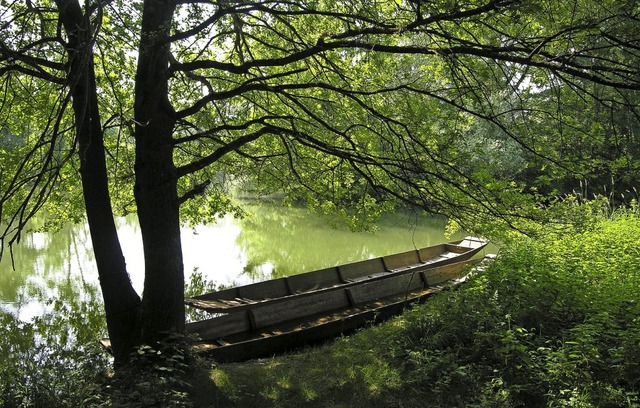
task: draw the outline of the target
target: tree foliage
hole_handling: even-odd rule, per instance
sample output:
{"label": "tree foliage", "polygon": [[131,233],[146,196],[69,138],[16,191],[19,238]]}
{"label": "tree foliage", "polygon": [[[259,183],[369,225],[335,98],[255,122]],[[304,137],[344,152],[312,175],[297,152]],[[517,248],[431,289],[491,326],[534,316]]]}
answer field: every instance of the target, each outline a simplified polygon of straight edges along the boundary
{"label": "tree foliage", "polygon": [[[508,145],[525,180],[544,187],[557,171],[568,171],[576,181],[587,177],[613,161],[612,175],[617,179],[637,168],[632,159],[637,131],[637,50],[637,7],[631,2],[572,1],[559,6],[552,2],[484,1],[412,3],[394,2],[220,2],[179,2],[172,23],[169,97],[177,118],[174,157],[181,178],[179,193],[186,200],[207,189],[221,191],[220,171],[243,178],[253,169],[261,189],[284,189],[298,199],[310,192],[316,198],[350,205],[364,194],[390,196],[441,211],[458,202],[452,191],[495,193],[505,187],[490,189],[474,172],[507,178],[504,171],[483,169],[484,157],[502,156]],[[69,108],[64,96],[64,36],[58,31],[56,6],[48,2],[4,2],[3,75],[7,97],[2,112],[11,117],[4,129],[16,138],[25,133],[23,117],[39,118],[41,125],[27,121],[36,132],[49,132],[42,149],[57,143],[56,149],[68,151],[74,147],[73,138],[61,129],[46,129],[47,113]],[[139,33],[142,3],[110,2],[91,5],[85,12],[93,20],[96,68],[105,129],[112,129],[107,140],[113,194],[122,213],[136,210],[131,192],[134,173],[131,146],[135,54]],[[197,204],[198,211],[184,211],[196,218],[230,208],[215,193],[206,205]],[[561,166],[547,172],[548,159]],[[25,92],[43,100],[26,101]],[[479,136],[479,144],[468,139]]]}

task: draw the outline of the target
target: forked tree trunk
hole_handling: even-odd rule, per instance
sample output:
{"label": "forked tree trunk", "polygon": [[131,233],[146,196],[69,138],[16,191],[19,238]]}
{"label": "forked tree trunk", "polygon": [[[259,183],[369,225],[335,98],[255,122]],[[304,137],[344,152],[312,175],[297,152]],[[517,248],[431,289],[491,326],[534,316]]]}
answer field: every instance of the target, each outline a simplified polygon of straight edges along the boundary
{"label": "forked tree trunk", "polygon": [[184,280],[179,218],[179,202],[177,192],[177,175],[173,160],[173,133],[175,122],[175,113],[168,99],[169,38],[172,19],[176,5],[175,1],[159,0],[146,0],[143,7],[142,28],[136,76],[135,103],[136,174],[135,195],[144,248],[145,268],[142,327],[144,342],[153,342],[162,338],[164,333],[172,331],[180,332],[184,331]]}
{"label": "forked tree trunk", "polygon": [[77,0],[57,0],[60,18],[68,37],[67,50],[69,57],[68,80],[73,100],[73,108],[80,155],[82,187],[89,227],[105,306],[107,325],[115,359],[116,365],[126,362],[128,354],[140,340],[140,298],[133,288],[126,269],[125,261],[118,238],[110,200],[102,129],[98,104],[96,82],[94,69],[91,32],[88,19],[83,16],[82,10]]}

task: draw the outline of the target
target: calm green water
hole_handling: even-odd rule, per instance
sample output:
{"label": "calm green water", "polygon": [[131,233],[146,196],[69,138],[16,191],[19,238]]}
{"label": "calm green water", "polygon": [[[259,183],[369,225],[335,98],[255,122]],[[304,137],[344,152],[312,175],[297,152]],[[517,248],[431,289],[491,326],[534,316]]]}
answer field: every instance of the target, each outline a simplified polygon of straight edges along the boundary
{"label": "calm green water", "polygon": [[[443,220],[419,217],[408,213],[398,213],[384,217],[376,233],[356,233],[343,229],[332,229],[326,221],[304,209],[253,203],[244,206],[249,216],[243,219],[223,218],[213,225],[202,225],[182,230],[185,271],[188,278],[196,270],[208,280],[220,285],[236,285],[304,272],[334,265],[436,244],[445,241]],[[66,225],[61,231],[52,234],[36,233],[25,236],[19,246],[13,249],[13,267],[8,250],[0,263],[0,309],[28,321],[46,312],[53,299],[69,299],[80,300],[96,291],[91,289],[99,284],[94,264],[88,228],[85,224]],[[138,292],[142,291],[143,279],[142,245],[138,226],[133,218],[118,219],[118,229],[132,282]]]}

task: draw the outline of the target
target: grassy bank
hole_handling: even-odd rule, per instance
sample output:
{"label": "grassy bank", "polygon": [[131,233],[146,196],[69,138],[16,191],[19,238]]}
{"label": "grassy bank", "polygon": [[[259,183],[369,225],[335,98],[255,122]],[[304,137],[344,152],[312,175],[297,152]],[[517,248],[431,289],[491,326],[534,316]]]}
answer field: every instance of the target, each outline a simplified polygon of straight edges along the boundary
{"label": "grassy bank", "polygon": [[[12,369],[3,374],[0,401],[2,406],[38,406],[37,401],[47,401],[48,406],[63,406],[72,400],[80,406],[318,407],[640,407],[640,217],[631,210],[608,216],[594,216],[579,226],[543,227],[534,238],[518,237],[506,242],[493,265],[457,290],[446,291],[383,325],[364,329],[354,335],[288,355],[233,364],[185,360],[178,355],[142,349],[138,363],[144,370],[96,381],[97,371],[88,364],[31,368],[31,372],[25,373],[28,362],[17,365],[5,359],[3,365]],[[50,379],[65,378],[58,386],[47,388],[44,373]],[[21,374],[40,388],[19,387]],[[82,352],[73,357],[80,362]],[[93,366],[104,369],[98,361]]]}
{"label": "grassy bank", "polygon": [[443,293],[397,319],[319,348],[277,358],[217,366],[211,370],[208,381],[215,385],[215,391],[197,395],[199,405],[234,407],[470,407],[640,407],[640,219],[634,214],[626,212],[609,217],[600,217],[584,227],[545,228],[536,238],[519,238],[507,243],[492,266],[459,290]]}

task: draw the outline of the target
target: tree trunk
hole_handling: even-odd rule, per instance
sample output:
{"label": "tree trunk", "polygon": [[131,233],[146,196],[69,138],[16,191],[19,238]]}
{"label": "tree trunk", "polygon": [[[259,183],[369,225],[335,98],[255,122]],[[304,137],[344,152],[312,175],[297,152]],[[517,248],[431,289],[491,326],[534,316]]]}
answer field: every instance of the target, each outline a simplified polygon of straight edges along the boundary
{"label": "tree trunk", "polygon": [[159,0],[146,0],[143,7],[142,28],[136,76],[135,103],[136,174],[135,195],[144,248],[145,268],[142,327],[144,342],[153,342],[163,338],[163,333],[173,331],[180,332],[184,331],[184,280],[179,218],[179,202],[177,192],[177,173],[173,161],[173,131],[175,123],[175,113],[168,99],[169,37],[173,15],[176,7],[175,1]]}
{"label": "tree trunk", "polygon": [[116,365],[126,362],[127,356],[140,339],[140,298],[133,288],[126,270],[126,264],[118,238],[110,199],[102,129],[98,104],[92,45],[92,34],[88,18],[84,16],[77,0],[57,0],[60,18],[68,37],[67,51],[69,55],[68,80],[72,97],[81,166],[80,171],[87,216],[104,302],[108,329]]}

